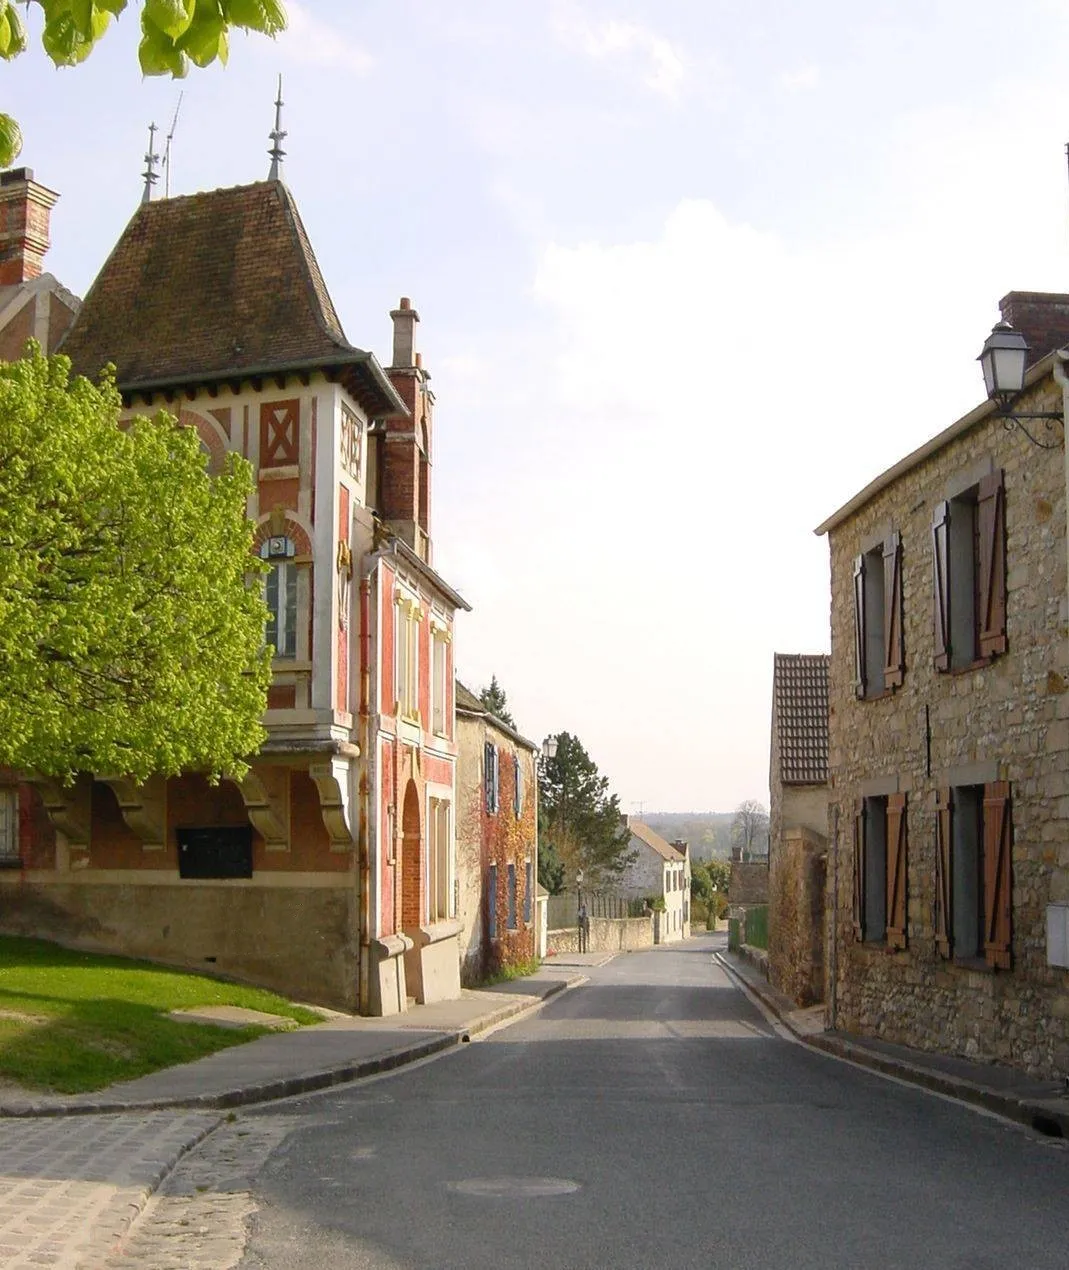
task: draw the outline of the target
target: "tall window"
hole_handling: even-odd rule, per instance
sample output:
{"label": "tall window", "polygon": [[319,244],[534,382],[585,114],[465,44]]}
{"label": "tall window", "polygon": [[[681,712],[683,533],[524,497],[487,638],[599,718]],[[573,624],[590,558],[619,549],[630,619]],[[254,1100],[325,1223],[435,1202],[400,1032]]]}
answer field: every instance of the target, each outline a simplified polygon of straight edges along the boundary
{"label": "tall window", "polygon": [[432,619],[432,729],[435,734],[443,736],[448,734],[447,720],[448,684],[448,648],[449,638],[448,629],[442,624]]}
{"label": "tall window", "polygon": [[875,697],[901,685],[904,677],[904,648],[902,628],[901,537],[895,532],[876,548],[856,557],[854,565],[855,658],[856,676],[857,697]]}
{"label": "tall window", "polygon": [[952,787],[937,791],[936,818],[936,944],[941,956],[967,961],[983,958],[989,967],[1010,968],[1012,950],[1012,831],[1010,787],[1005,781],[981,785]]}
{"label": "tall window", "polygon": [[516,868],[514,863],[508,863],[507,868],[507,925],[509,930],[515,930],[517,926],[517,885]]}
{"label": "tall window", "polygon": [[854,935],[862,941],[885,943],[891,948],[905,948],[907,938],[907,840],[906,795],[897,794],[864,798],[856,820],[854,851]]}
{"label": "tall window", "polygon": [[499,811],[500,793],[499,752],[496,746],[491,742],[484,742],[484,780],[485,802],[486,809],[489,814],[495,814]]}
{"label": "tall window", "polygon": [[18,792],[16,788],[0,788],[0,866],[8,866],[20,863],[20,857],[18,837]]}
{"label": "tall window", "polygon": [[416,600],[398,592],[395,602],[397,617],[394,634],[395,693],[400,713],[406,718],[417,719],[419,714],[419,632],[422,613]]}
{"label": "tall window", "polygon": [[428,852],[429,878],[429,917],[432,922],[444,920],[452,916],[451,860],[450,805],[446,799],[430,798],[427,821],[429,833]]}
{"label": "tall window", "polygon": [[270,537],[261,545],[260,556],[269,563],[269,571],[265,579],[265,601],[269,612],[265,637],[266,643],[274,648],[275,658],[292,658],[296,657],[297,607],[297,570],[294,562],[295,548],[293,541],[287,537]]}
{"label": "tall window", "polygon": [[491,941],[497,938],[497,864],[492,864],[488,866],[487,879],[487,898],[488,912],[487,925],[488,937]]}
{"label": "tall window", "polygon": [[935,666],[943,671],[965,668],[1006,651],[1005,507],[1003,476],[1001,468],[951,499],[938,504],[933,515],[932,531],[934,576]]}
{"label": "tall window", "polygon": [[525,924],[530,924],[532,915],[533,889],[533,863],[529,860],[525,862],[525,872],[524,895],[523,918]]}

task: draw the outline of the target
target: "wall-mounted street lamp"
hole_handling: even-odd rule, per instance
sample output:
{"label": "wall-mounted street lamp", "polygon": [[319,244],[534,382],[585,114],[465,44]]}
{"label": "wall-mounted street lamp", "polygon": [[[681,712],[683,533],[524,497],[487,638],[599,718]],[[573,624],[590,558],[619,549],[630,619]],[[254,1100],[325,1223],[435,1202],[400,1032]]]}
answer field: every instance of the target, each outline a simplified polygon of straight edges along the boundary
{"label": "wall-mounted street lamp", "polygon": [[988,397],[994,403],[997,416],[1002,419],[1007,429],[1018,427],[1035,446],[1047,449],[1057,448],[1059,440],[1043,441],[1032,434],[1021,420],[1045,420],[1048,432],[1053,433],[1055,424],[1064,421],[1062,411],[1020,412],[1014,408],[1023,391],[1029,348],[1023,335],[1007,323],[1001,322],[995,325],[985,342],[978,359],[981,363]]}
{"label": "wall-mounted street lamp", "polygon": [[542,755],[545,760],[553,760],[556,756],[558,745],[558,740],[556,736],[547,736],[542,743]]}

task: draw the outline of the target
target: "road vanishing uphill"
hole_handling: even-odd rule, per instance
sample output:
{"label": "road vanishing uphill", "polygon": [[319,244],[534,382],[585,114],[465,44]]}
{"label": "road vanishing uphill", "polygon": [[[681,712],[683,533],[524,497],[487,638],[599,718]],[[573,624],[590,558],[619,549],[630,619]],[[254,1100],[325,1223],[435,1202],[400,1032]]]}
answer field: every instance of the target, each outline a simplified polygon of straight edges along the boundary
{"label": "road vanishing uphill", "polygon": [[[1069,1149],[1065,1142],[826,1056],[791,1040],[742,991],[715,956],[724,940],[714,936],[582,967],[587,980],[505,1027],[391,1074],[225,1116],[177,1111],[0,1123],[0,1162],[7,1190],[0,1207],[0,1266],[67,1265],[103,1270],[186,1268],[418,1270],[683,1266],[746,1267],[1066,1267]],[[166,1151],[151,1142],[196,1141],[148,1202],[125,1196],[142,1214],[116,1236],[118,1209],[86,1194],[81,1212],[98,1230],[92,1247],[39,1239],[33,1261],[11,1243],[12,1215],[38,1208],[51,1187],[56,1212],[71,1200],[68,1188],[92,1182],[93,1163],[77,1164],[97,1128],[88,1122],[127,1124],[131,1187]],[[12,1131],[85,1134],[82,1145],[64,1160],[45,1142],[13,1144]]]}

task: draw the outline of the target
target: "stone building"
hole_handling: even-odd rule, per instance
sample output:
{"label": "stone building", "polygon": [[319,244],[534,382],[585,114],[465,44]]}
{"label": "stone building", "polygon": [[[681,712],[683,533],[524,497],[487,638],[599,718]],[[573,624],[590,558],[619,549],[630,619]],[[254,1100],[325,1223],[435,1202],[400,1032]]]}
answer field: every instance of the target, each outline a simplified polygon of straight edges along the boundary
{"label": "stone building", "polygon": [[539,952],[538,918],[545,905],[538,905],[537,768],[538,747],[488,711],[478,697],[456,681],[457,776],[456,860],[462,982],[474,985],[504,966],[528,960]]}
{"label": "stone building", "polygon": [[803,1006],[818,1002],[824,995],[825,894],[828,798],[828,655],[774,654],[770,763],[770,831],[768,885],[769,907],[769,977],[772,984]]}
{"label": "stone building", "polygon": [[[1063,427],[1032,423],[1033,443],[1022,427],[1004,423],[986,401],[878,477],[817,529],[829,538],[832,584],[829,689],[830,834],[834,848],[829,867],[834,909],[829,959],[829,1014],[838,1027],[912,1046],[1007,1063],[1044,1076],[1069,1074],[1069,969],[1046,924],[1069,901],[1069,853],[1064,829],[1069,801],[1069,703],[1066,630],[1066,480]],[[1034,353],[1019,411],[1062,409],[1064,373],[1055,345],[1069,340],[1068,297],[1014,292],[1002,301],[1003,317],[1023,331]]]}
{"label": "stone building", "polygon": [[112,361],[127,416],[166,408],[198,433],[212,466],[233,449],[250,461],[256,481],[248,512],[256,524],[255,549],[267,563],[268,641],[276,648],[265,719],[268,737],[245,779],[212,784],[198,772],[137,784],[116,773],[83,772],[72,785],[0,777],[0,925],[4,930],[215,971],[345,1009],[386,1014],[459,991],[453,852],[455,768],[452,623],[464,602],[433,569],[430,530],[433,396],[414,341],[418,315],[406,298],[394,312],[391,366],[347,341],[290,191],[274,176],[263,183],[141,203],[95,281],[62,345],[77,372],[93,376]]}
{"label": "stone building", "polygon": [[630,834],[627,850],[630,856],[617,889],[619,895],[632,899],[646,898],[663,901],[663,911],[658,907],[654,919],[654,938],[657,943],[675,942],[690,936],[690,898],[691,866],[688,843],[680,840],[670,844],[643,822],[632,816],[626,816],[625,822]]}

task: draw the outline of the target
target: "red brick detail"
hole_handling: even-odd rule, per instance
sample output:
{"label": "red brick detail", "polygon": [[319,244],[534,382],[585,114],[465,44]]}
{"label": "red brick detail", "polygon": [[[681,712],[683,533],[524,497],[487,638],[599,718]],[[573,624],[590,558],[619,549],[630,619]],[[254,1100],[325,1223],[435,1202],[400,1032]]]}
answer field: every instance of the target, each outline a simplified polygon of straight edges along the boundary
{"label": "red brick detail", "polygon": [[410,779],[405,790],[402,818],[401,878],[401,921],[403,929],[411,929],[420,925],[423,918],[423,873],[420,798],[415,782]]}
{"label": "red brick detail", "polygon": [[222,469],[226,454],[225,443],[212,423],[195,412],[188,410],[182,410],[179,415],[179,424],[194,428],[209,457],[209,473],[218,474]]}
{"label": "red brick detail", "polygon": [[294,684],[273,685],[268,688],[267,697],[267,709],[293,709],[296,705],[296,689]]}
{"label": "red brick detail", "polygon": [[298,398],[278,401],[260,403],[260,449],[259,466],[263,468],[292,465],[299,462],[299,431],[300,403]]}
{"label": "red brick detail", "polygon": [[[310,557],[312,553],[312,544],[308,534],[300,524],[287,512],[284,529],[284,533],[293,541],[297,555]],[[254,553],[258,553],[260,547],[264,541],[272,535],[269,523],[266,518],[261,520],[256,529],[253,542]],[[267,484],[279,484],[277,481]]]}

